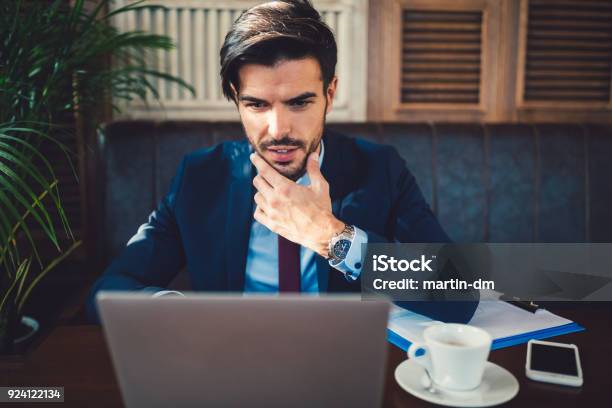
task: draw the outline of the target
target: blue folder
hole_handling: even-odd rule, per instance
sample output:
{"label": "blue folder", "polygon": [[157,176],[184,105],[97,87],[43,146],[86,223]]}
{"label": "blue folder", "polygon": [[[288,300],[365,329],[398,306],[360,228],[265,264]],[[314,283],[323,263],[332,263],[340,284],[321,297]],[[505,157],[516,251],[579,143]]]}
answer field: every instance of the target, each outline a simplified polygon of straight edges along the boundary
{"label": "blue folder", "polygon": [[[526,343],[532,339],[543,339],[561,335],[585,330],[585,328],[574,322],[555,327],[524,333],[517,335],[496,339],[493,340],[491,349],[495,350],[520,344]],[[389,329],[387,329],[387,338],[390,343],[405,351],[406,351],[411,344],[411,342]]]}

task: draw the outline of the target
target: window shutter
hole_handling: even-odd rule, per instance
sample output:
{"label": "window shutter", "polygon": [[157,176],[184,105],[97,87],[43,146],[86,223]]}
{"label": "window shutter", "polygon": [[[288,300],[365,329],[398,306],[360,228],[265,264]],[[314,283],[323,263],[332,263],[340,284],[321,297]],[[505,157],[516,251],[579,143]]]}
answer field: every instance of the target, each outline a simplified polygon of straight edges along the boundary
{"label": "window shutter", "polygon": [[370,71],[382,79],[369,87],[369,113],[383,121],[407,121],[411,122],[434,121],[480,121],[494,113],[497,90],[493,85],[497,76],[500,4],[499,0],[383,0],[381,8],[374,16],[374,28],[369,31],[372,39],[385,47],[370,47]]}
{"label": "window shutter", "polygon": [[523,101],[527,103],[536,102],[563,104],[572,103],[581,103],[608,104],[610,100],[612,63],[612,1],[558,0],[529,0],[527,10],[527,27],[525,49],[525,55]]}
{"label": "window shutter", "polygon": [[480,101],[482,30],[483,12],[478,10],[470,11],[450,11],[416,10],[405,7],[402,11],[401,103],[441,104],[469,104],[478,105]]}

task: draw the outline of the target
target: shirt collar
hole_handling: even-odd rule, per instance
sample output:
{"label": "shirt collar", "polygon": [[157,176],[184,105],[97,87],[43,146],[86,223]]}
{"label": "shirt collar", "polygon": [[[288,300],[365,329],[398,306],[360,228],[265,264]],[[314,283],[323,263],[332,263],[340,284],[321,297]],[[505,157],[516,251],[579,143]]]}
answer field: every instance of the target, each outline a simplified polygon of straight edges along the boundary
{"label": "shirt collar", "polygon": [[[310,180],[308,174],[309,173],[306,173],[296,181],[296,185],[297,184],[305,186],[310,185]],[[322,138],[320,142],[321,147],[321,151],[319,155],[319,168],[321,168],[323,162],[324,154],[324,143]]]}

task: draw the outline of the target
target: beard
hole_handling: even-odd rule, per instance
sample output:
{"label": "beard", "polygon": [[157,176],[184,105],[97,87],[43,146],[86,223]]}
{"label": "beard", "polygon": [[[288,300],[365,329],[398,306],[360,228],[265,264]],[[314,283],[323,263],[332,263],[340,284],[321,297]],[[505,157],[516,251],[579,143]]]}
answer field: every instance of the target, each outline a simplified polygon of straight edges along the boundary
{"label": "beard", "polygon": [[[306,168],[308,156],[312,153],[317,151],[322,137],[322,131],[316,138],[308,144],[300,140],[294,138],[288,135],[280,139],[259,143],[255,148],[258,154],[271,166],[278,172],[285,177],[293,181],[296,181],[306,173]],[[266,149],[276,146],[287,146],[294,147],[299,151],[304,152],[304,156],[297,161],[294,161],[284,163],[271,161],[264,155]]]}
{"label": "beard", "polygon": [[[317,136],[309,143],[305,142],[290,135],[286,135],[279,139],[267,139],[255,144],[249,139],[249,141],[254,150],[272,167],[283,176],[295,182],[306,173],[306,168],[307,160],[310,154],[317,151],[321,141],[326,120],[326,112],[324,114],[317,132]],[[286,146],[295,147],[297,151],[302,151],[306,154],[297,162],[293,161],[285,163],[274,162],[269,160],[265,155],[265,152],[268,148],[276,146]],[[327,104],[326,102],[324,113],[327,109]]]}

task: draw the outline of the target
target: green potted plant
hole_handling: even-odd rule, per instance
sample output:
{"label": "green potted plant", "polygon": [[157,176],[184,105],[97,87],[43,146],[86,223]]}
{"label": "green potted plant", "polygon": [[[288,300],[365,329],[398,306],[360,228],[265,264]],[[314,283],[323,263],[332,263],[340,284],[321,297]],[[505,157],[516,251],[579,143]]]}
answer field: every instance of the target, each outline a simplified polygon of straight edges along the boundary
{"label": "green potted plant", "polygon": [[[45,156],[42,146],[49,143],[64,153],[64,159],[70,162],[73,154],[56,137],[68,133],[76,136],[75,115],[95,128],[99,117],[97,113],[110,103],[117,110],[114,100],[139,98],[145,100],[148,92],[157,99],[159,94],[150,80],[159,78],[177,83],[193,92],[193,88],[180,79],[150,68],[148,56],[158,49],[168,50],[174,47],[169,37],[140,32],[118,32],[109,22],[113,16],[143,8],[154,8],[138,2],[110,11],[110,0],[91,1],[79,0],[56,0],[52,2],[19,0],[0,3],[0,353],[11,352],[17,322],[21,320],[23,309],[32,291],[45,275],[82,244],[74,235],[62,204],[60,193],[62,186],[54,170],[56,165]],[[41,254],[40,247],[51,244],[56,254],[50,257]]]}

